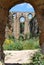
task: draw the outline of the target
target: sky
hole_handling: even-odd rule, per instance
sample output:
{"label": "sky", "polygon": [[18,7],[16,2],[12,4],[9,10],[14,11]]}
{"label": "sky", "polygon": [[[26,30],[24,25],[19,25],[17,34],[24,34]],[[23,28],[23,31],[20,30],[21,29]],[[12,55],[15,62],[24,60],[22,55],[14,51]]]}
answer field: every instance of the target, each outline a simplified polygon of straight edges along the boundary
{"label": "sky", "polygon": [[19,4],[15,6],[10,9],[10,12],[34,12],[34,8],[28,3],[21,3],[23,4]]}

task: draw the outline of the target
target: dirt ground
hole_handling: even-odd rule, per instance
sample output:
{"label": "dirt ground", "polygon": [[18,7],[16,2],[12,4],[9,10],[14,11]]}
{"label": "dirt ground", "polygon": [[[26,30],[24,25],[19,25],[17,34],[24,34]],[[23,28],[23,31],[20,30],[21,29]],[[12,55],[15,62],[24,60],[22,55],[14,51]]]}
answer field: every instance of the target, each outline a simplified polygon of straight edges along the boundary
{"label": "dirt ground", "polygon": [[12,65],[16,64],[15,65],[18,64],[18,65],[21,64],[25,63],[29,63],[33,60],[31,60],[33,56],[38,50],[22,50],[20,51],[4,51],[5,55],[5,61],[6,65],[7,65],[8,62],[9,65],[12,64],[10,65],[14,64]]}

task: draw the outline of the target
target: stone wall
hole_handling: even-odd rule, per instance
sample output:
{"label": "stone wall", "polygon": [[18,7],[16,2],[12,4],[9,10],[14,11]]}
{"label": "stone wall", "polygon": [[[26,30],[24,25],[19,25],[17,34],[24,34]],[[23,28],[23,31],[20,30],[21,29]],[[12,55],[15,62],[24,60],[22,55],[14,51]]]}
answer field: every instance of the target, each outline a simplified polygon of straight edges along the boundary
{"label": "stone wall", "polygon": [[[30,14],[32,15],[32,19],[35,16],[35,13],[34,12],[31,13],[30,12],[23,12],[21,13],[21,12],[15,12],[12,14],[12,17],[14,15],[13,20],[10,21],[13,22],[13,26],[11,25],[13,27],[13,34],[15,38],[17,38],[18,40],[19,36],[20,36],[20,19],[21,17],[24,17],[25,21],[24,21],[24,37],[25,35],[30,33],[30,24],[29,24],[31,20],[29,17]],[[11,15],[11,14],[10,15]]]}

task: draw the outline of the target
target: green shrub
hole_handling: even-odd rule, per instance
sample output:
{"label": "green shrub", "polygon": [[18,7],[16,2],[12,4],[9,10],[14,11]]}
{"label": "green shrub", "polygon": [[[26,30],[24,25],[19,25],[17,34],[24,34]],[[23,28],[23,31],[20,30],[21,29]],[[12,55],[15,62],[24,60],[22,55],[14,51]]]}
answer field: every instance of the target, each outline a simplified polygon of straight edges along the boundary
{"label": "green shrub", "polygon": [[13,41],[10,39],[6,39],[3,46],[4,48],[4,50],[10,50],[14,49],[15,46]]}
{"label": "green shrub", "polygon": [[18,39],[15,44],[15,50],[23,50],[23,46],[22,45],[19,41]]}
{"label": "green shrub", "polygon": [[16,42],[15,40],[15,42],[9,39],[7,40],[6,40],[3,46],[4,48],[4,50],[22,50],[23,48],[22,44],[17,40]]}
{"label": "green shrub", "polygon": [[36,55],[35,53],[32,59],[32,62],[27,64],[21,64],[24,65],[44,65],[44,55],[39,51],[40,52],[36,52]]}
{"label": "green shrub", "polygon": [[43,59],[44,56],[40,53],[42,52],[37,52],[34,56],[32,60],[32,63],[29,65],[33,64],[31,65],[44,65],[44,57]]}
{"label": "green shrub", "polygon": [[4,48],[4,50],[24,50],[35,49],[39,49],[40,48],[39,45],[39,38],[32,38],[28,40],[21,40],[23,39],[19,40],[14,39],[16,40],[13,39],[15,38],[8,38],[10,39],[6,39],[3,46]]}
{"label": "green shrub", "polygon": [[25,35],[21,34],[20,33],[19,40],[23,41],[24,40],[24,36]]}
{"label": "green shrub", "polygon": [[32,38],[28,40],[25,40],[23,45],[23,49],[39,49],[39,39],[36,40],[34,37],[32,40]]}

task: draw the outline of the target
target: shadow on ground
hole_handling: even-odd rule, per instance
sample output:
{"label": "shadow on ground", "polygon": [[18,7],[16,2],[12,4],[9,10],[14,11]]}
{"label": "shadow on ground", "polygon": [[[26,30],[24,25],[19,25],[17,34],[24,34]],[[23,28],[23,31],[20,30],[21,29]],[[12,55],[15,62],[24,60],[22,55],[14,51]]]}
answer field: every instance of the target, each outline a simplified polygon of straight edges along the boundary
{"label": "shadow on ground", "polygon": [[14,64],[7,63],[7,64],[4,65],[23,65],[21,64]]}

